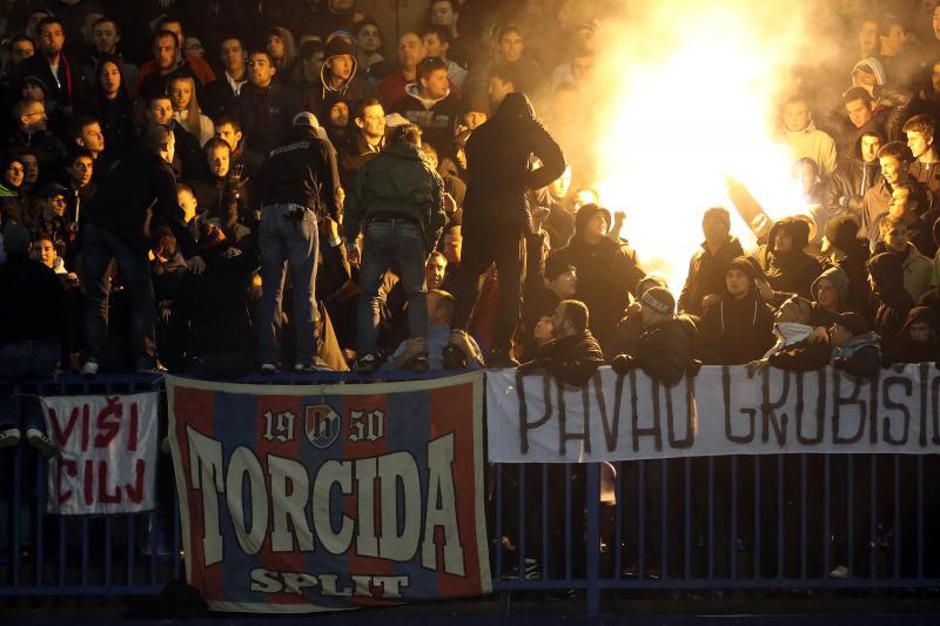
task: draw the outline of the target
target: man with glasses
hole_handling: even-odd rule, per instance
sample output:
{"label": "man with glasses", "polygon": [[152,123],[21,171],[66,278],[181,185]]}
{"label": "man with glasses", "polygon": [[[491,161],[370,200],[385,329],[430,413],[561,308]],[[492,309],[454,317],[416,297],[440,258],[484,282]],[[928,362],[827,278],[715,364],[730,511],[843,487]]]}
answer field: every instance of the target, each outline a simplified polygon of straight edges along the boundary
{"label": "man with glasses", "polygon": [[13,126],[4,140],[5,147],[14,149],[28,147],[36,156],[43,179],[40,183],[48,180],[50,176],[59,172],[66,153],[65,145],[54,135],[47,130],[47,119],[45,106],[42,102],[30,100],[20,100],[13,107]]}

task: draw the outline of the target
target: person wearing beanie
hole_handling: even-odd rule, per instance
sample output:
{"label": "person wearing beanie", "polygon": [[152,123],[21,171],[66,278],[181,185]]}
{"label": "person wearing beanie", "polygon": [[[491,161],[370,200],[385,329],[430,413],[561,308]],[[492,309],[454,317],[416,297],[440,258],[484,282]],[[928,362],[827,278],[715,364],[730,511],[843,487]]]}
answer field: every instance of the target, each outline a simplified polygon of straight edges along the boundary
{"label": "person wearing beanie", "polygon": [[643,333],[642,312],[642,306],[640,299],[647,290],[654,287],[661,287],[668,290],[668,283],[662,276],[648,274],[638,281],[636,288],[631,296],[631,301],[625,310],[623,316],[616,325],[609,347],[608,354],[631,353],[635,350]]}
{"label": "person wearing beanie", "polygon": [[874,329],[882,339],[884,344],[890,346],[897,338],[914,303],[909,292],[904,288],[902,263],[898,255],[888,252],[878,254],[871,258],[868,264],[873,295],[877,306],[874,321]]}
{"label": "person wearing beanie", "polygon": [[784,295],[776,297],[779,301],[793,294],[806,298],[810,297],[812,283],[822,270],[818,260],[804,252],[810,238],[810,224],[800,217],[788,217],[780,220],[771,228],[768,238],[765,266],[764,270],[768,281],[774,291]]}
{"label": "person wearing beanie", "polygon": [[355,111],[360,101],[377,96],[377,90],[373,84],[358,73],[358,64],[353,43],[348,37],[339,35],[330,38],[325,47],[319,82],[309,86],[305,89],[303,98],[305,110],[312,112],[322,120],[330,120],[330,110],[334,103],[340,100],[346,102],[351,111]]}
{"label": "person wearing beanie", "polygon": [[576,300],[563,300],[558,305],[552,315],[552,339],[538,348],[536,358],[520,365],[519,372],[525,374],[539,369],[543,369],[566,384],[581,386],[587,383],[600,366],[605,365],[605,358],[600,346],[588,328],[589,312],[584,303]]}
{"label": "person wearing beanie", "polygon": [[576,297],[587,305],[591,313],[591,329],[606,351],[611,352],[615,327],[622,317],[629,302],[629,294],[635,291],[639,282],[645,274],[638,264],[635,252],[628,246],[612,240],[606,236],[611,223],[611,215],[608,210],[595,204],[586,204],[579,209],[575,219],[575,233],[568,245],[555,253],[561,262],[576,267],[579,279]]}
{"label": "person wearing beanie", "polygon": [[856,313],[844,313],[836,317],[829,330],[830,343],[832,347],[830,365],[855,377],[870,378],[877,374],[881,364],[881,349],[879,343],[880,338],[872,329],[871,324],[863,317]]}
{"label": "person wearing beanie", "polygon": [[745,257],[738,257],[730,263],[725,273],[725,282],[719,302],[704,312],[701,321],[702,349],[702,361],[707,364],[735,365],[748,363],[760,358],[774,343],[773,329],[774,319],[773,310],[761,299],[755,284],[756,272],[752,264]]}
{"label": "person wearing beanie", "polygon": [[844,303],[844,308],[861,314],[871,320],[873,316],[870,287],[868,283],[868,271],[866,265],[871,255],[868,240],[858,237],[859,223],[856,218],[849,216],[839,216],[828,221],[825,228],[825,255],[820,258],[824,268],[838,267],[843,270],[848,280],[848,285]]}
{"label": "person wearing beanie", "polygon": [[707,309],[718,302],[724,290],[725,272],[732,260],[744,254],[738,239],[730,235],[730,213],[720,206],[707,209],[703,217],[702,228],[705,239],[690,261],[687,278],[679,297],[678,306],[679,312],[701,316]]}
{"label": "person wearing beanie", "polygon": [[693,350],[693,342],[688,325],[677,319],[675,315],[675,301],[671,293],[665,288],[657,286],[646,290],[640,298],[643,332],[633,353],[619,353],[611,360],[611,365],[618,374],[625,375],[634,367],[639,367],[651,378],[667,386],[673,386],[680,381],[692,362]]}
{"label": "person wearing beanie", "polygon": [[916,306],[911,309],[897,339],[886,346],[884,363],[890,365],[905,363],[936,362],[940,359],[940,315],[932,308],[925,306]]}

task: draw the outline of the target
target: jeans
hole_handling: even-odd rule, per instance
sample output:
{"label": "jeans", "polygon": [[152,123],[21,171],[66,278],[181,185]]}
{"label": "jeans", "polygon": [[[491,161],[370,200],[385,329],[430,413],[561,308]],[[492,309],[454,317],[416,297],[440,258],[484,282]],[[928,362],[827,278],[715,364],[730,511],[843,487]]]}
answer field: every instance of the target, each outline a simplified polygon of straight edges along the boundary
{"label": "jeans", "polygon": [[[261,257],[262,294],[259,309],[259,358],[262,363],[278,363],[280,354],[277,337],[281,326],[281,307],[285,276],[285,263],[290,266],[296,350],[296,362],[308,365],[315,361],[317,339],[315,331],[318,313],[315,301],[315,287],[318,257],[318,240],[317,219],[315,213],[298,204],[286,203],[263,206],[258,241]],[[302,211],[300,221],[293,217],[294,211]]]}
{"label": "jeans", "polygon": [[407,315],[410,338],[427,337],[428,323],[424,267],[426,260],[425,242],[420,227],[411,220],[403,219],[391,219],[387,221],[368,222],[365,227],[362,256],[360,268],[360,295],[357,314],[357,351],[362,355],[375,352],[382,300],[378,293],[386,270],[393,266],[399,275],[408,303]]}
{"label": "jeans", "polygon": [[[61,353],[61,344],[56,341],[26,341],[0,346],[0,379],[4,380],[0,385],[0,428],[16,426],[14,387],[6,381],[50,378],[59,364]],[[21,404],[22,410],[21,426],[25,429],[34,428],[45,432],[43,415],[33,397],[24,397]]]}
{"label": "jeans", "polygon": [[87,359],[99,361],[107,340],[108,328],[109,271],[113,262],[117,260],[120,271],[131,298],[131,339],[136,368],[141,370],[154,368],[157,361],[155,337],[155,300],[147,252],[128,243],[105,228],[89,223],[84,227],[82,253],[82,285],[86,295],[85,314],[85,323]]}

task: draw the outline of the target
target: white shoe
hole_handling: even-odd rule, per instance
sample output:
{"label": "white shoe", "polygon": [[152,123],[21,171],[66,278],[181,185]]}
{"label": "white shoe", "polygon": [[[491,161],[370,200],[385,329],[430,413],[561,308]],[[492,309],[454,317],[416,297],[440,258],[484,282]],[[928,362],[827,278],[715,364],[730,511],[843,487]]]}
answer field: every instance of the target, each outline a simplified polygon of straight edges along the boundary
{"label": "white shoe", "polygon": [[85,362],[80,371],[81,376],[97,376],[99,369],[99,362],[90,360]]}
{"label": "white shoe", "polygon": [[20,442],[21,436],[21,432],[19,428],[11,427],[1,430],[0,431],[0,448],[16,446]]}
{"label": "white shoe", "polygon": [[829,577],[835,579],[840,579],[840,580],[848,578],[848,568],[844,565],[839,565],[832,569],[829,574]]}
{"label": "white shoe", "polygon": [[44,457],[49,458],[59,453],[59,449],[55,442],[44,433],[36,428],[31,428],[26,431],[26,437],[29,443],[41,453]]}
{"label": "white shoe", "polygon": [[278,372],[276,364],[272,363],[263,363],[260,369],[262,374],[274,374]]}

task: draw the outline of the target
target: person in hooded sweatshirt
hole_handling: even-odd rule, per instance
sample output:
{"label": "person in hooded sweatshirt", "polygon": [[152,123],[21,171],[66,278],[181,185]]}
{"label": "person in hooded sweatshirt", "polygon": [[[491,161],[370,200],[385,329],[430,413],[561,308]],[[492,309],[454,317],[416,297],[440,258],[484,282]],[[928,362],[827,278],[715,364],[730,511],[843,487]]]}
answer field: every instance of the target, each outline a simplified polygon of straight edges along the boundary
{"label": "person in hooded sweatshirt", "polygon": [[906,363],[937,362],[940,357],[940,317],[934,309],[926,306],[915,306],[909,312],[907,318],[897,338],[886,346],[884,361],[886,365]]}
{"label": "person in hooded sweatshirt", "polygon": [[810,234],[810,227],[806,220],[796,217],[787,217],[774,224],[769,233],[765,266],[765,275],[773,291],[785,294],[795,294],[805,298],[811,297],[811,285],[821,271],[820,263],[802,250],[808,245]]}
{"label": "person in hooded sweatshirt", "polygon": [[552,255],[561,263],[576,267],[579,279],[575,296],[587,305],[591,313],[591,329],[605,349],[610,349],[615,327],[622,317],[629,302],[629,294],[636,291],[639,282],[645,275],[637,262],[635,252],[628,246],[607,237],[611,222],[611,216],[608,210],[595,204],[586,204],[577,212],[575,233],[568,245]]}
{"label": "person in hooded sweatshirt", "polygon": [[899,334],[910,311],[914,306],[914,301],[904,286],[902,261],[898,256],[890,252],[886,252],[873,256],[868,263],[872,290],[876,306],[874,329],[882,338],[884,345],[891,346]]}
{"label": "person in hooded sweatshirt", "polygon": [[861,316],[855,313],[843,313],[836,318],[829,330],[830,343],[832,347],[830,364],[835,368],[844,371],[853,376],[867,378],[875,377],[880,367],[882,358],[881,349],[879,343],[880,337],[873,331],[870,323]]}
{"label": "person in hooded sweatshirt", "polygon": [[519,372],[523,374],[539,369],[543,369],[567,384],[579,386],[587,382],[600,366],[605,365],[605,358],[600,346],[589,330],[589,312],[584,303],[576,300],[564,300],[556,307],[552,317],[552,340],[539,346],[536,358],[519,366]]}
{"label": "person in hooded sweatshirt", "polygon": [[857,236],[859,231],[859,223],[855,218],[848,216],[839,216],[828,221],[825,227],[825,236],[828,247],[824,256],[820,258],[824,268],[838,267],[844,272],[848,282],[843,302],[845,310],[858,313],[871,320],[873,316],[870,287],[868,281],[867,263],[871,255],[868,240]]}
{"label": "person in hooded sweatshirt", "polygon": [[700,323],[702,342],[702,361],[707,364],[736,365],[750,362],[760,358],[774,343],[773,327],[774,323],[774,312],[760,297],[755,284],[755,268],[744,256],[732,260],[725,274],[725,286],[718,303],[705,312]]}
{"label": "person in hooded sweatshirt", "polygon": [[[453,295],[456,299],[452,336],[466,330],[480,291],[480,278],[494,262],[499,276],[496,331],[488,363],[495,366],[517,365],[511,354],[511,342],[520,313],[520,292],[525,259],[522,243],[525,233],[533,231],[526,196],[527,191],[544,187],[562,175],[566,166],[565,158],[559,146],[538,120],[528,99],[524,94],[513,92],[506,94],[494,92],[491,97],[496,110],[493,116],[472,133],[465,147],[468,177],[462,228],[463,243],[461,265]],[[532,154],[540,159],[543,166],[530,170]],[[459,357],[456,346],[463,342],[456,335],[455,348],[448,353]]]}
{"label": "person in hooded sweatshirt", "polygon": [[347,103],[350,111],[356,111],[360,101],[377,96],[377,89],[369,80],[358,74],[358,65],[353,44],[346,36],[336,36],[329,40],[325,48],[319,82],[305,89],[303,96],[305,110],[312,112],[321,120],[330,120],[330,110],[334,103],[341,100]]}
{"label": "person in hooded sweatshirt", "polygon": [[813,298],[812,306],[811,323],[814,327],[828,328],[836,321],[838,316],[845,310],[845,305],[848,289],[848,279],[844,271],[838,267],[830,267],[821,273],[812,284],[811,291]]}
{"label": "person in hooded sweatshirt", "polygon": [[719,300],[724,290],[726,269],[735,258],[743,255],[742,247],[736,237],[730,235],[730,213],[720,206],[706,209],[701,226],[706,239],[692,257],[686,281],[678,300],[678,311],[700,316]]}
{"label": "person in hooded sweatshirt", "polygon": [[798,296],[793,296],[784,302],[777,311],[775,318],[774,333],[778,339],[759,361],[752,362],[749,366],[752,371],[768,366],[795,371],[809,371],[816,370],[826,365],[830,359],[830,347],[827,342],[814,341],[814,328],[809,324],[812,308],[811,302]]}
{"label": "person in hooded sweatshirt", "polygon": [[427,57],[417,65],[417,82],[408,84],[405,89],[406,95],[392,108],[392,112],[399,113],[411,122],[418,125],[423,130],[423,140],[435,147],[440,155],[451,156],[456,121],[463,114],[463,105],[458,95],[450,89],[447,64],[441,58]]}

